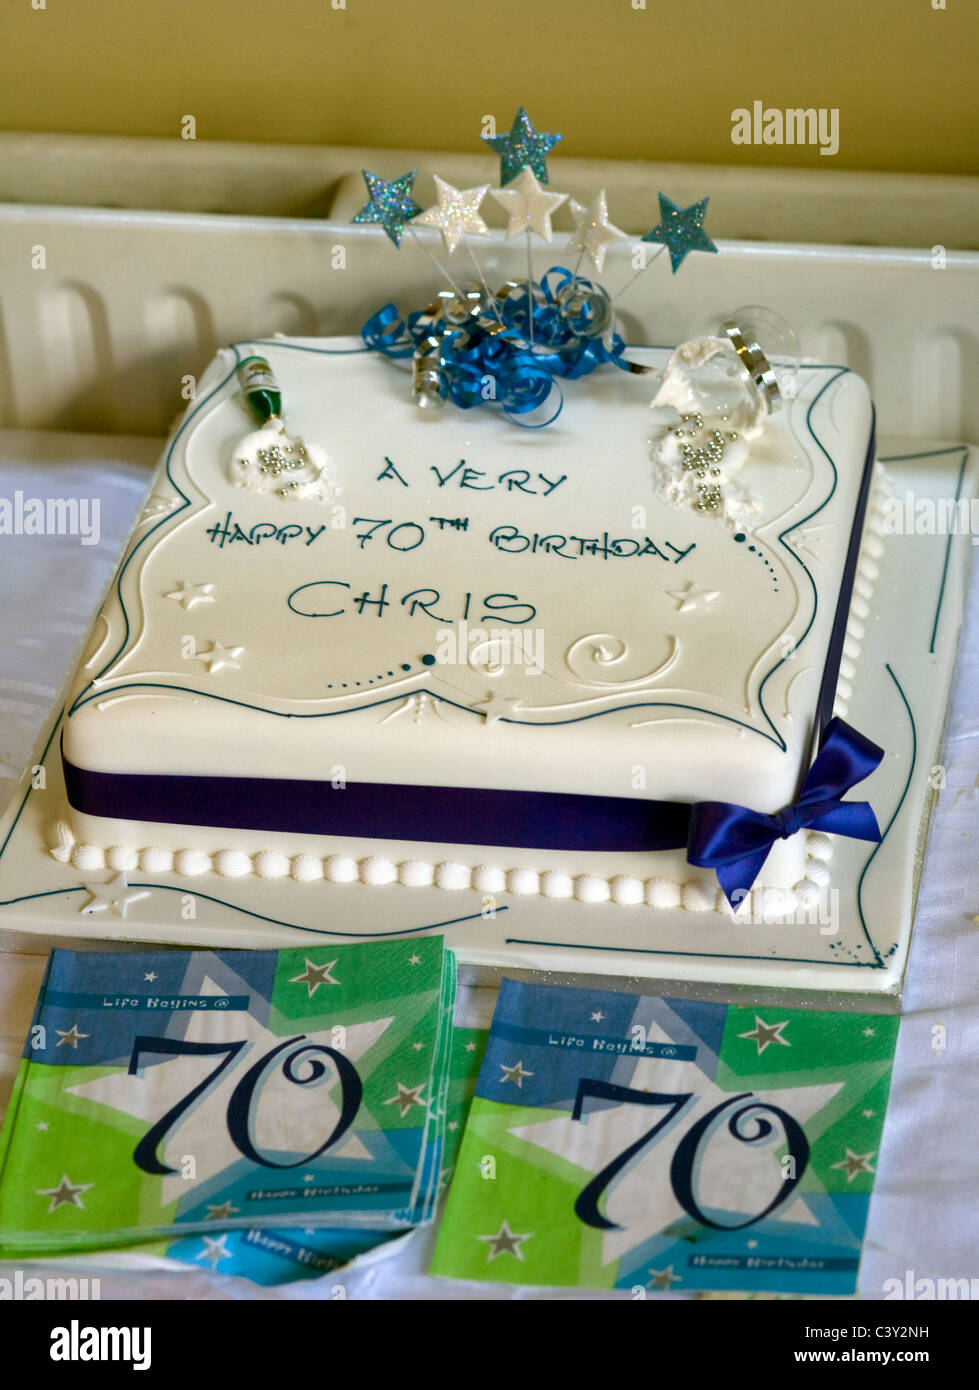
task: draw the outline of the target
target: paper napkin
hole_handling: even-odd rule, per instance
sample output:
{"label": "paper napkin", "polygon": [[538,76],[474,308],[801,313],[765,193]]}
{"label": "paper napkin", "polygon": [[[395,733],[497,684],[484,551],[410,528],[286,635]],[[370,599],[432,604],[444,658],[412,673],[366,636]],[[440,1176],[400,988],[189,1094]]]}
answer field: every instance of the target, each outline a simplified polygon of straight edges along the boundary
{"label": "paper napkin", "polygon": [[503,981],[440,1232],[431,1273],[469,1279],[602,1289],[768,1291],[833,1295],[853,1292],[887,1101],[897,1018],[763,1006],[752,1008]]}
{"label": "paper napkin", "polygon": [[53,953],[0,1140],[0,1246],[5,1254],[65,1251],[224,1231],[402,1229],[432,1218],[443,1157],[455,962],[436,936],[402,940],[269,952]]}

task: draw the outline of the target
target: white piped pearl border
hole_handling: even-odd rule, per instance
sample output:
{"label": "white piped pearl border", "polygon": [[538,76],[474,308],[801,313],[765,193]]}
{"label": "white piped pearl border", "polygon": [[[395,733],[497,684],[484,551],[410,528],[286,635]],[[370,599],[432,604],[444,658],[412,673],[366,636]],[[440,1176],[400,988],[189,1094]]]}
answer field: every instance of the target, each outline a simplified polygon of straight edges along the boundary
{"label": "white piped pearl border", "polygon": [[[524,867],[507,870],[491,865],[471,867],[451,860],[434,864],[417,858],[398,863],[378,855],[358,860],[340,853],[321,857],[305,853],[290,857],[276,851],[262,850],[250,855],[243,850],[223,849],[211,854],[195,849],[170,850],[113,846],[106,849],[77,842],[67,822],[60,821],[55,828],[51,855],[85,873],[103,870],[156,874],[171,873],[191,878],[212,872],[227,879],[253,875],[266,881],[289,878],[299,883],[327,882],[335,884],[361,883],[367,886],[435,887],[444,891],[473,890],[487,897],[503,893],[631,907],[644,905],[656,909],[683,909],[694,913],[717,912],[735,918],[719,886],[698,879],[682,883],[665,877],[641,878],[620,874],[609,879],[593,874],[574,875],[553,868],[541,872]],[[828,835],[810,831],[807,838],[806,877],[792,889],[757,888],[749,896],[752,917],[785,915],[812,902],[831,882],[827,864],[834,848]]]}

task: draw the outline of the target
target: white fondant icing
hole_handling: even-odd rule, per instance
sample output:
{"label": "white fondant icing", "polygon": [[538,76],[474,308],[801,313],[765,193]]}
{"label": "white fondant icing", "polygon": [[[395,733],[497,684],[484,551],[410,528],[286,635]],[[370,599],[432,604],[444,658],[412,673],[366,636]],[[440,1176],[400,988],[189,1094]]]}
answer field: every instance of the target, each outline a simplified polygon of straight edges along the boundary
{"label": "white fondant icing", "polygon": [[[266,777],[351,775],[362,781],[493,787],[689,800],[726,799],[773,811],[792,799],[805,753],[818,680],[794,681],[799,666],[780,661],[786,636],[808,628],[804,656],[818,676],[824,657],[871,417],[866,392],[854,377],[833,418],[815,403],[829,379],[822,369],[801,370],[799,398],[755,431],[753,414],[727,420],[743,437],[724,446],[752,500],[750,550],[708,517],[664,505],[649,493],[648,418],[630,383],[597,373],[576,407],[574,436],[541,431],[515,455],[512,430],[488,412],[444,416],[437,431],[421,425],[371,357],[296,353],[286,340],[270,353],[291,409],[330,443],[350,492],[347,524],[334,529],[322,507],[229,486],[226,465],[241,409],[227,394],[206,405],[169,461],[172,475],[193,502],[133,556],[98,620],[104,699],[90,701],[90,672],[79,672],[65,729],[66,755],[79,767],[102,771]],[[416,858],[335,852],[339,840],[282,834],[221,844],[219,830],[153,824],[147,849],[131,849],[133,829],[67,810],[51,854],[92,869],[130,863],[146,872],[204,874],[457,889],[704,911],[729,909],[709,880],[691,879],[683,851],[602,856],[548,853],[537,857],[447,844],[418,844]],[[881,550],[873,498],[846,642],[842,697],[859,656]],[[820,862],[818,838],[801,835],[775,846],[762,874],[765,882],[788,890]],[[206,620],[196,663],[181,656],[185,604],[166,599],[181,575],[208,576],[215,597],[192,617]],[[811,589],[777,537],[814,510],[820,606],[811,613]],[[452,661],[421,664],[439,629],[463,619],[485,630]],[[495,627],[541,633],[543,671],[508,662]],[[234,702],[215,699],[209,667],[234,667]],[[352,517],[391,518],[367,537]],[[663,634],[682,611],[684,646]],[[231,541],[221,529],[230,515],[246,539]],[[241,645],[223,648],[212,633],[235,636]],[[684,597],[718,596],[684,611]],[[487,539],[500,526],[510,538],[498,545]],[[835,488],[824,447],[838,467]],[[388,609],[377,622],[382,584]],[[772,719],[787,748],[770,737]]]}

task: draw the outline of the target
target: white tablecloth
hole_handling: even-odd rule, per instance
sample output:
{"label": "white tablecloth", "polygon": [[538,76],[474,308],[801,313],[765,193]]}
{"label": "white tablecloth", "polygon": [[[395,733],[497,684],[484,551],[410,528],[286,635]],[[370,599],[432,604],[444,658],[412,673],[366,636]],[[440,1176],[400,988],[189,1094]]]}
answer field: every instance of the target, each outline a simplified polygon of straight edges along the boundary
{"label": "white tablecloth", "polygon": [[[979,920],[979,571],[973,569],[943,758],[947,776],[933,819],[920,893],[890,1100],[860,1277],[860,1293],[881,1298],[887,1279],[974,1279],[979,1293]],[[5,804],[99,600],[150,480],[149,468],[159,454],[160,441],[0,431],[0,496],[98,497],[100,529],[99,545],[83,546],[77,536],[0,536],[0,810]],[[233,1278],[192,1271],[176,1274],[166,1270],[103,1277],[103,1297],[330,1298],[337,1282],[352,1296],[429,1298],[535,1296],[503,1287],[451,1285],[424,1276],[432,1233],[421,1230],[347,1273],[267,1291]],[[0,956],[0,1112],[4,1107],[43,967],[40,957]],[[551,1291],[546,1297],[576,1297]]]}

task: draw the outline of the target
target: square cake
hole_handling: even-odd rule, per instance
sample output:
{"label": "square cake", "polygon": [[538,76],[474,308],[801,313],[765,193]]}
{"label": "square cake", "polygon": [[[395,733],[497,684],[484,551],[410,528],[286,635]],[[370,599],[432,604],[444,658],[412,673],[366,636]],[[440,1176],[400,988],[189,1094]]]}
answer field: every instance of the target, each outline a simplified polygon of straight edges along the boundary
{"label": "square cake", "polygon": [[[82,869],[291,878],[307,885],[360,882],[392,893],[429,885],[483,895],[531,894],[647,909],[732,910],[713,868],[688,858],[690,808],[719,801],[771,816],[794,803],[833,713],[844,715],[881,543],[873,522],[873,410],[865,382],[840,366],[800,367],[790,399],[749,430],[721,392],[687,408],[649,410],[652,390],[644,377],[607,368],[575,387],[558,419],[543,429],[520,429],[494,410],[419,412],[405,372],[352,339],[277,339],[225,348],[209,367],[172,439],[70,689],[61,741],[68,801],[51,833],[52,852]],[[826,885],[831,842],[825,833],[784,822],[753,885],[778,909]],[[241,387],[281,391],[281,416],[251,435]],[[632,359],[664,372],[674,360],[667,349],[633,349]]]}

